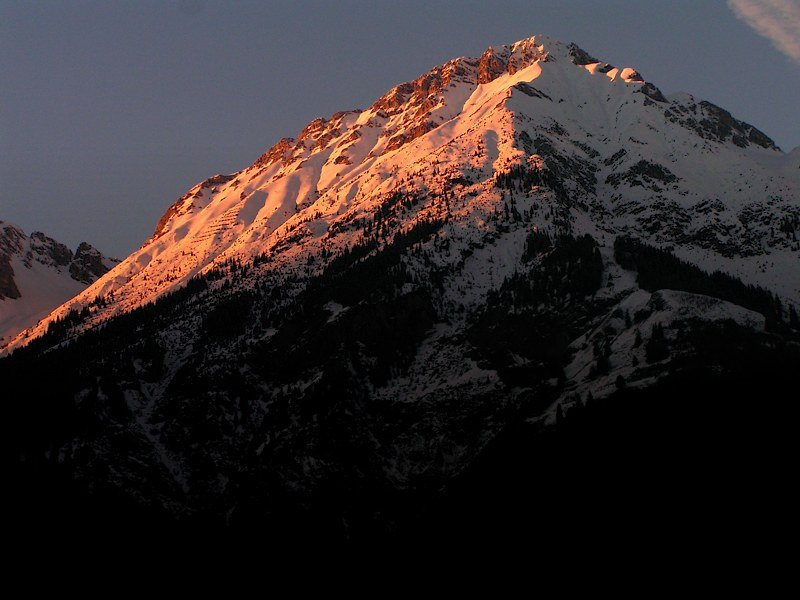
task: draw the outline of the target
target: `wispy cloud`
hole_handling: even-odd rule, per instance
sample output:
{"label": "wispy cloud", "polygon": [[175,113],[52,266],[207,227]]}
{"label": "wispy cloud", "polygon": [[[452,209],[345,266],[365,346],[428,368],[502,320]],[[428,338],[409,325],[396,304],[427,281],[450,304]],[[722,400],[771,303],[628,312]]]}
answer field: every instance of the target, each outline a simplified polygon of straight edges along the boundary
{"label": "wispy cloud", "polygon": [[746,23],[761,35],[771,40],[776,48],[800,65],[800,0],[728,0],[728,5],[739,19]]}

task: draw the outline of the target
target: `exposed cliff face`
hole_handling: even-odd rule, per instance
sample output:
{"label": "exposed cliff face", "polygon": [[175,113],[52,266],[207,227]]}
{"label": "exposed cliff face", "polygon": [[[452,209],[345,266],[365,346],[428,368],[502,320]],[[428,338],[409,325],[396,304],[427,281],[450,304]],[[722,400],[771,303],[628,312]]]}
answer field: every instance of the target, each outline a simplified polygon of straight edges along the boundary
{"label": "exposed cliff face", "polygon": [[744,148],[754,145],[773,150],[779,150],[774,142],[762,132],[748,124],[737,120],[727,111],[707,101],[695,102],[693,98],[686,98],[685,102],[679,105],[668,108],[665,112],[666,118],[696,132],[700,137],[721,142],[730,142],[737,146]]}
{"label": "exposed cliff face", "polygon": [[24,256],[25,263],[29,266],[35,262],[40,264],[57,268],[66,266],[70,264],[73,257],[73,253],[68,247],[45,235],[41,232],[34,232],[30,235],[28,246]]}
{"label": "exposed cliff face", "polygon": [[11,256],[19,254],[22,250],[25,237],[24,233],[14,226],[7,223],[0,222],[0,301],[6,298],[13,299],[20,298],[20,293],[14,278],[14,270],[11,264]]}
{"label": "exposed cliff face", "polygon": [[27,237],[21,229],[11,224],[0,221],[0,254],[8,256],[21,253]]}
{"label": "exposed cliff face", "polygon": [[78,247],[69,265],[70,276],[74,279],[85,284],[90,284],[102,276],[110,270],[109,259],[92,246],[85,242],[81,242]]}
{"label": "exposed cliff face", "polygon": [[16,299],[20,297],[20,293],[18,288],[14,279],[14,271],[10,263],[10,257],[7,255],[0,255],[0,300],[7,298],[12,299]]}

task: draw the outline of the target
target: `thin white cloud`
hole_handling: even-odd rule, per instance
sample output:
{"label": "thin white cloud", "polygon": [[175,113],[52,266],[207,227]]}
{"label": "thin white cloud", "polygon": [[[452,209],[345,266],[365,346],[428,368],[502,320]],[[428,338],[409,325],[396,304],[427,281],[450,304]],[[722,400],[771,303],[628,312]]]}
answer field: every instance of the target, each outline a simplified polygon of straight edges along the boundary
{"label": "thin white cloud", "polygon": [[728,5],[739,19],[746,23],[761,35],[771,40],[775,47],[795,62],[800,64],[800,0],[728,0]]}

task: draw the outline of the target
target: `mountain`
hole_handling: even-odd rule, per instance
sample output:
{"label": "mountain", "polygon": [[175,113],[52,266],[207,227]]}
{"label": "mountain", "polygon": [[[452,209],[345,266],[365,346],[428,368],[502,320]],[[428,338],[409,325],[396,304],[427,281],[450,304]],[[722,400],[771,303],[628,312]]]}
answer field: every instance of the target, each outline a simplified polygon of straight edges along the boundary
{"label": "mountain", "polygon": [[[800,184],[800,156],[783,154],[766,135],[720,108],[682,93],[668,98],[631,68],[617,68],[596,60],[583,51],[539,36],[486,52],[479,58],[457,58],[389,91],[367,110],[342,112],[310,122],[296,138],[282,139],[243,171],[215,176],[195,185],[162,216],[152,237],[110,274],[53,314],[54,319],[113,293],[114,302],[92,314],[90,324],[144,304],[184,285],[189,278],[232,260],[248,262],[261,255],[270,257],[272,272],[313,273],[323,265],[297,267],[297,258],[339,252],[361,238],[363,227],[394,193],[430,199],[383,229],[407,226],[415,219],[447,217],[471,225],[486,221],[493,211],[503,209],[496,177],[511,173],[539,193],[548,187],[538,174],[560,181],[543,210],[531,195],[516,210],[530,212],[529,222],[539,228],[590,233],[597,238],[631,231],[654,243],[674,246],[681,257],[711,269],[720,269],[771,289],[796,303],[800,298],[800,271],[788,267],[796,258],[797,197]],[[483,272],[472,297],[455,296],[467,308],[480,303],[492,280],[503,279],[514,266],[506,261]],[[443,261],[457,266],[459,252],[482,239],[480,228],[472,227]],[[49,324],[46,320],[30,334],[39,336]]]}
{"label": "mountain", "polygon": [[[7,346],[0,367],[15,428],[5,433],[16,447],[28,505],[50,515],[53,486],[89,519],[132,513],[129,523],[211,524],[267,533],[271,539],[380,539],[419,535],[468,536],[500,518],[505,532],[554,505],[583,525],[593,522],[582,499],[589,493],[599,514],[641,517],[656,505],[646,501],[632,508],[626,494],[686,489],[684,475],[716,500],[731,491],[731,464],[740,478],[752,475],[732,434],[752,421],[754,396],[768,397],[770,415],[750,456],[780,456],[793,409],[782,389],[797,389],[800,282],[800,155],[784,153],[763,133],[719,107],[686,94],[667,96],[633,69],[607,65],[576,46],[537,36],[472,57],[455,59],[389,91],[370,107],[314,120],[295,138],[282,139],[244,170],[199,182],[171,206],[141,248]],[[713,444],[728,451],[715,486],[700,471]],[[544,528],[555,536],[566,521],[557,519]]]}
{"label": "mountain", "polygon": [[6,343],[23,330],[34,325],[54,309],[80,292],[103,275],[119,261],[105,256],[86,242],[82,242],[74,253],[66,246],[40,232],[33,232],[29,237],[19,227],[0,220],[0,344]]}

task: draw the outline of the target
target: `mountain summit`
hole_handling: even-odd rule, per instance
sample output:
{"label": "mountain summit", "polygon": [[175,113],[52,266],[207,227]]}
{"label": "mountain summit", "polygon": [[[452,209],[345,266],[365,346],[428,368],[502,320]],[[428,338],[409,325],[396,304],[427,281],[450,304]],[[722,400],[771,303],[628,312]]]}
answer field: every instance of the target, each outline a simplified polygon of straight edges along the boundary
{"label": "mountain summit", "polygon": [[[497,473],[549,472],[551,484],[534,485],[539,508],[575,464],[631,464],[630,453],[602,454],[634,440],[637,458],[666,448],[690,462],[704,435],[675,436],[690,409],[694,435],[721,415],[712,398],[726,397],[726,416],[750,415],[746,404],[755,392],[774,398],[777,412],[798,360],[800,173],[797,151],[786,155],[762,132],[719,107],[686,94],[667,95],[633,68],[608,65],[575,45],[537,36],[469,58],[456,58],[388,91],[370,107],[315,119],[294,138],[283,138],[241,172],[215,175],[191,188],[168,209],[142,247],[6,347],[0,380],[12,381],[16,429],[8,433],[30,465],[46,454],[87,490],[177,519],[200,518],[277,529],[315,523],[334,536],[368,536],[423,513],[453,493],[459,502],[499,484]],[[54,385],[36,378],[44,368],[61,375]]]}

